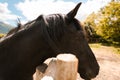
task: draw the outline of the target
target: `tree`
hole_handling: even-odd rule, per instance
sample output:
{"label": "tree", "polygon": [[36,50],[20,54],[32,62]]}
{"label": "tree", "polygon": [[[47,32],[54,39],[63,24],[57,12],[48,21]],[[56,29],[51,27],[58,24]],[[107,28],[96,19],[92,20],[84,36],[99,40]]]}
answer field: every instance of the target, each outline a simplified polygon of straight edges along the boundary
{"label": "tree", "polygon": [[100,40],[100,36],[96,34],[96,26],[97,20],[96,22],[97,16],[99,14],[95,14],[94,12],[90,14],[86,19],[84,23],[84,27],[86,32],[86,37],[87,35],[88,42],[99,42]]}
{"label": "tree", "polygon": [[101,9],[98,14],[99,14],[99,18],[97,18],[97,21],[100,22],[96,25],[97,29],[96,30],[97,34],[98,34],[104,38],[104,39],[114,41],[120,42],[120,2],[118,1],[111,1],[108,5]]}
{"label": "tree", "polygon": [[96,24],[95,26],[95,20],[97,16],[94,12],[92,13],[87,17],[85,21],[85,25],[90,26],[95,29]]}

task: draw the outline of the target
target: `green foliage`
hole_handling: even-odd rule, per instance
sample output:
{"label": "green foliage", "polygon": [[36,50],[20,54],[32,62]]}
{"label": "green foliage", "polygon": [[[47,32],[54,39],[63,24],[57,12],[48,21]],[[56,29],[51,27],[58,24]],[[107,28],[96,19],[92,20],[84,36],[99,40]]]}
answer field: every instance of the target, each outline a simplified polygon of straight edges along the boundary
{"label": "green foliage", "polygon": [[87,38],[89,43],[98,42],[100,41],[100,36],[96,34],[96,22],[97,14],[95,14],[94,12],[90,14],[86,19],[84,23],[84,27],[86,32]]}
{"label": "green foliage", "polygon": [[102,10],[98,13],[102,15],[101,16],[100,20],[98,20],[99,22],[97,26],[96,25],[97,29],[97,34],[101,35],[104,39],[106,39],[110,41],[120,41],[120,8],[119,10],[120,6],[120,2],[110,2],[109,4],[102,9],[100,9]]}
{"label": "green foliage", "polygon": [[92,13],[86,18],[85,23],[86,24],[89,26],[90,26],[95,29],[95,20],[97,16],[94,12]]}
{"label": "green foliage", "polygon": [[101,9],[98,13],[95,14],[95,13],[90,14],[86,20],[85,22],[91,24],[93,26],[95,27],[93,27],[95,31],[98,35],[99,35],[104,39],[113,43],[114,42],[119,42],[120,44],[120,1],[113,1],[115,0],[112,1],[104,7],[102,8]]}

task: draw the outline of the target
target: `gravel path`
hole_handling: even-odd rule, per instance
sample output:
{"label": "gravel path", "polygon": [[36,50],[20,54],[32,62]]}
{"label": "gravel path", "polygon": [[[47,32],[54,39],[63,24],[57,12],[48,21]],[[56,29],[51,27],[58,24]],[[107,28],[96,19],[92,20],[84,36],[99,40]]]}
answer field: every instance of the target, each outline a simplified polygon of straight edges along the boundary
{"label": "gravel path", "polygon": [[[99,48],[92,48],[93,51],[97,59],[100,66],[100,70],[99,75],[95,78],[91,80],[120,80],[120,55],[116,54],[113,52],[111,47],[102,46]],[[81,80],[83,79],[78,79]]]}

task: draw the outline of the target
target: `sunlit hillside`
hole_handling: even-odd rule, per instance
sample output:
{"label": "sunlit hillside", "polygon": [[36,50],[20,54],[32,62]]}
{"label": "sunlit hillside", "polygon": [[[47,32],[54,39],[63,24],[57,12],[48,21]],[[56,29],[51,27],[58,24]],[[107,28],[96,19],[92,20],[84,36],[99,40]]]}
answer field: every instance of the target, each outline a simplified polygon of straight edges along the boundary
{"label": "sunlit hillside", "polygon": [[13,28],[13,26],[6,24],[2,22],[0,22],[0,33],[6,34],[9,30]]}

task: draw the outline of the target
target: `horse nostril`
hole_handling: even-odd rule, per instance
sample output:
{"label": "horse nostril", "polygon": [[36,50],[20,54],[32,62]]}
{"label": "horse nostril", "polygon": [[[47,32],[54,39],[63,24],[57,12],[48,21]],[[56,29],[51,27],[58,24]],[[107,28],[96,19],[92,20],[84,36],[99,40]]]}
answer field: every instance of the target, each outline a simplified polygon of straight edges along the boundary
{"label": "horse nostril", "polygon": [[99,65],[95,68],[94,69],[94,74],[97,76],[99,74],[100,66]]}
{"label": "horse nostril", "polygon": [[99,73],[100,67],[98,66],[96,70],[96,75],[100,74]]}
{"label": "horse nostril", "polygon": [[96,77],[98,75],[99,71],[100,66],[99,68],[99,66],[93,69],[88,68],[83,70],[82,68],[81,72],[82,71],[80,74],[81,77],[86,80],[91,80],[91,79]]}
{"label": "horse nostril", "polygon": [[91,69],[87,69],[86,72],[86,76],[88,76],[90,78],[94,78],[99,74],[99,70],[100,68],[98,64],[96,67],[92,68],[92,71]]}
{"label": "horse nostril", "polygon": [[94,72],[90,70],[87,70],[86,72],[86,76],[88,80],[92,79],[90,78],[95,78],[97,76],[98,72],[98,70],[97,70]]}

